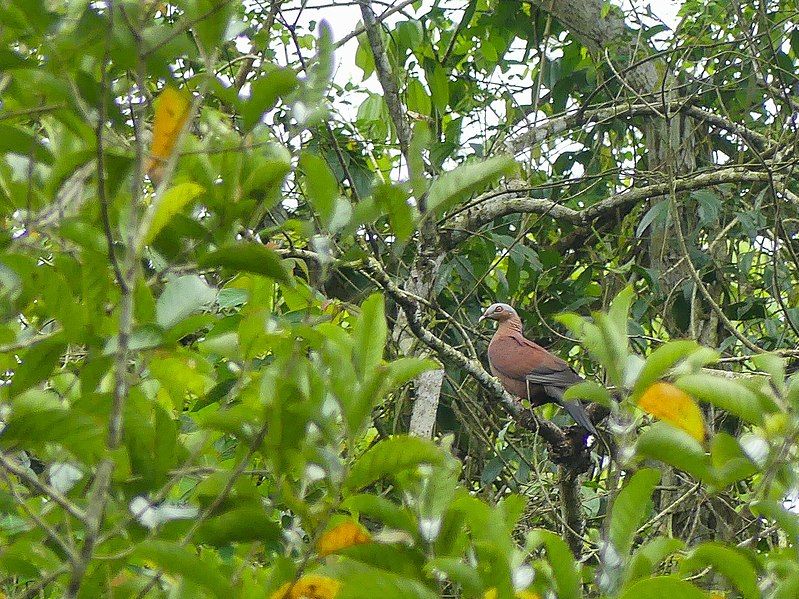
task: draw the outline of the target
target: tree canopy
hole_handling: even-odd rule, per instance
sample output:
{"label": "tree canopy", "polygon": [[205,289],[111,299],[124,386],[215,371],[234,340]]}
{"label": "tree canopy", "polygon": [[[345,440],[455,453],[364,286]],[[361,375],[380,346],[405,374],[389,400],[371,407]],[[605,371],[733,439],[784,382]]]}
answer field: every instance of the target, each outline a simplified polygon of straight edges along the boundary
{"label": "tree canopy", "polygon": [[[799,185],[794,174],[799,136],[799,10],[787,0],[683,1],[674,23],[661,24],[646,3],[602,0],[429,0],[329,2],[322,0],[3,0],[0,6],[0,346],[0,590],[10,597],[533,598],[794,598],[799,596],[799,374]],[[587,379],[566,394],[586,402],[601,434],[590,438],[553,404],[531,410],[489,374],[485,355],[491,328],[476,321],[495,300],[515,306],[530,337],[565,359]],[[348,33],[335,35],[329,24],[355,15]],[[344,55],[356,72],[337,72]]]}

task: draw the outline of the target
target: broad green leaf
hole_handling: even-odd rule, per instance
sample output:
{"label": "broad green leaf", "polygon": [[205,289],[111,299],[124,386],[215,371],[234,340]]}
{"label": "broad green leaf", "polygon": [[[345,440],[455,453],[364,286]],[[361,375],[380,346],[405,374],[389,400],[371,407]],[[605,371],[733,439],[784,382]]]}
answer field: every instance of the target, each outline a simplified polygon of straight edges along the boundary
{"label": "broad green leaf", "polygon": [[627,333],[627,322],[630,309],[635,293],[632,286],[628,285],[620,292],[617,295],[612,301],[608,311],[608,317],[610,321],[614,326],[619,336],[626,339]]}
{"label": "broad green leaf", "polygon": [[633,584],[624,592],[620,595],[619,599],[708,599],[706,593],[702,591],[695,586],[687,582],[671,576],[660,576],[641,580]]}
{"label": "broad green leaf", "polygon": [[761,403],[753,392],[734,380],[717,376],[701,374],[683,376],[676,380],[675,385],[692,396],[706,402],[714,405],[750,423],[762,423],[763,415],[761,409]]}
{"label": "broad green leaf", "polygon": [[742,449],[737,439],[724,432],[719,432],[714,437],[711,444],[711,459],[714,476],[714,484],[721,489],[734,483],[748,478],[757,472],[757,468]]}
{"label": "broad green leaf", "polygon": [[636,455],[656,459],[682,470],[701,480],[711,479],[710,466],[710,461],[702,446],[687,433],[666,423],[659,422],[646,429],[639,437],[635,446]]}
{"label": "broad green leaf", "polygon": [[482,583],[478,573],[474,567],[466,563],[461,558],[447,557],[434,557],[425,563],[425,570],[430,576],[443,574],[449,581],[462,587],[463,591],[471,596],[478,596]]}
{"label": "broad green leaf", "polygon": [[49,377],[66,348],[66,344],[63,340],[61,335],[56,335],[33,345],[20,356],[21,360],[12,377],[8,393],[12,396],[18,395]]}
{"label": "broad green leaf", "polygon": [[365,32],[357,37],[358,43],[354,59],[355,65],[363,71],[362,80],[368,79],[374,71],[375,67],[374,58]]}
{"label": "broad green leaf", "polygon": [[304,174],[303,178],[306,196],[325,227],[329,227],[334,220],[339,192],[338,183],[326,161],[322,157],[305,151],[300,158],[299,167]]}
{"label": "broad green leaf", "polygon": [[372,294],[361,306],[361,312],[353,328],[353,339],[354,345],[353,356],[356,368],[361,376],[365,376],[373,370],[382,360],[388,332],[384,309],[384,300],[381,294]]}
{"label": "broad green leaf", "polygon": [[354,494],[346,498],[342,503],[342,508],[348,510],[355,516],[363,515],[379,521],[387,527],[406,531],[412,534],[416,534],[417,526],[413,517],[408,509],[400,506],[381,496],[366,494]]}
{"label": "broad green leaf", "polygon": [[[439,599],[439,595],[419,580],[408,578],[343,557],[318,571],[342,582],[341,590],[335,595],[335,599],[362,599],[368,597],[373,597],[383,599]],[[380,551],[380,547],[376,546],[373,551]]]}
{"label": "broad green leaf", "polygon": [[744,599],[755,599],[760,597],[758,586],[757,573],[753,561],[744,551],[716,542],[706,542],[697,547],[680,563],[680,572],[683,576],[687,576],[708,566],[712,567],[728,579],[741,593]]}
{"label": "broad green leaf", "polygon": [[373,197],[377,206],[383,213],[387,214],[392,231],[399,241],[405,241],[410,238],[415,228],[413,211],[408,201],[408,193],[404,187],[393,185],[382,184],[374,187]]}
{"label": "broad green leaf", "polygon": [[50,164],[53,162],[53,156],[50,150],[27,130],[13,125],[6,125],[0,124],[0,153],[5,154],[11,153],[25,157],[32,156],[35,161]]}
{"label": "broad green leaf", "polygon": [[244,131],[249,131],[259,122],[263,114],[275,107],[279,98],[285,96],[295,89],[298,81],[296,73],[292,69],[276,67],[261,74],[252,82],[250,96],[241,103],[242,127]]}
{"label": "broad green leaf", "polygon": [[770,375],[772,381],[780,393],[785,393],[785,385],[786,369],[785,360],[777,355],[769,353],[752,355],[752,363],[759,369],[766,372]]}
{"label": "broad green leaf", "polygon": [[428,71],[429,83],[431,94],[433,104],[438,111],[442,113],[446,110],[447,105],[449,102],[449,78],[445,70],[438,63],[434,63],[432,72]]}
{"label": "broad green leaf", "polygon": [[665,375],[672,366],[699,346],[694,340],[678,340],[668,342],[658,348],[647,358],[644,366],[639,374],[632,391],[632,400],[636,403],[638,398],[651,384]]}
{"label": "broad green leaf", "polygon": [[187,182],[181,183],[167,190],[160,198],[153,210],[153,214],[149,228],[143,236],[140,244],[140,248],[151,243],[174,216],[180,212],[184,207],[198,197],[205,189],[196,183]]}
{"label": "broad green leaf", "polygon": [[657,221],[657,225],[666,219],[669,212],[670,202],[665,199],[654,204],[640,220],[635,233],[636,237],[641,237],[648,227],[653,223]]}
{"label": "broad green leaf", "polygon": [[244,543],[258,541],[270,546],[276,546],[281,538],[282,529],[268,517],[263,508],[258,506],[244,506],[209,518],[201,525],[197,532],[196,541],[200,543],[220,546],[232,543]]}
{"label": "broad green leaf", "polygon": [[515,161],[509,156],[496,156],[483,161],[469,161],[439,176],[430,186],[427,199],[427,206],[429,211],[439,213],[449,210],[474,192],[482,189],[503,175],[511,173],[516,167]]}
{"label": "broad green leaf", "polygon": [[188,4],[191,8],[186,15],[193,26],[197,40],[204,49],[206,54],[211,55],[214,51],[225,38],[224,34],[228,28],[228,24],[233,13],[233,4],[225,0],[193,0]]}
{"label": "broad green leaf", "polygon": [[755,501],[751,506],[751,511],[758,516],[762,516],[774,521],[787,533],[788,537],[795,546],[799,538],[799,519],[796,514],[786,509],[781,502],[770,500]]}
{"label": "broad green leaf", "polygon": [[564,394],[564,399],[571,400],[580,399],[596,403],[605,407],[611,408],[615,403],[610,393],[606,387],[594,381],[585,381],[567,388]]}
{"label": "broad green leaf", "polygon": [[685,544],[682,540],[673,538],[663,537],[657,537],[643,544],[633,553],[626,576],[627,583],[651,575],[663,560],[672,554],[683,549]]}
{"label": "broad green leaf", "polygon": [[415,437],[405,436],[397,436],[382,440],[357,459],[350,472],[346,482],[346,487],[353,490],[362,488],[384,476],[395,474],[403,470],[423,464],[440,465],[446,460],[442,450],[429,441]]}
{"label": "broad green leaf", "polygon": [[528,534],[527,541],[527,546],[531,551],[542,545],[546,548],[548,559],[551,566],[557,587],[557,598],[562,599],[577,599],[582,598],[581,581],[574,556],[565,541],[553,532],[542,529],[535,529]]}
{"label": "broad green leaf", "polygon": [[439,364],[433,360],[411,357],[404,357],[393,361],[387,365],[387,377],[390,381],[391,387],[396,388],[408,382],[424,372],[440,368]]}
{"label": "broad green leaf", "polygon": [[241,242],[222,247],[205,255],[199,262],[200,268],[217,267],[222,267],[237,271],[261,275],[268,277],[280,282],[290,284],[292,280],[282,263],[278,254],[272,250],[257,242]]}
{"label": "broad green leaf", "polygon": [[407,106],[409,110],[427,116],[431,114],[432,108],[431,99],[425,90],[421,82],[415,78],[411,78],[407,84],[405,93]]}
{"label": "broad green leaf", "polygon": [[651,499],[652,493],[660,478],[660,472],[653,469],[641,469],[628,480],[612,505],[610,519],[609,537],[618,553],[624,557],[628,554],[632,546],[638,527],[642,525],[651,508]]}
{"label": "broad green leaf", "polygon": [[174,326],[189,316],[199,311],[213,302],[216,297],[216,290],[211,287],[198,275],[185,275],[168,281],[161,295],[156,302],[156,322],[164,329],[168,329]]}
{"label": "broad green leaf", "polygon": [[188,580],[209,590],[216,596],[225,599],[233,596],[233,590],[227,578],[221,574],[218,568],[198,557],[195,551],[172,542],[159,540],[148,540],[141,543],[136,549],[134,555],[144,562],[175,576],[183,576]]}

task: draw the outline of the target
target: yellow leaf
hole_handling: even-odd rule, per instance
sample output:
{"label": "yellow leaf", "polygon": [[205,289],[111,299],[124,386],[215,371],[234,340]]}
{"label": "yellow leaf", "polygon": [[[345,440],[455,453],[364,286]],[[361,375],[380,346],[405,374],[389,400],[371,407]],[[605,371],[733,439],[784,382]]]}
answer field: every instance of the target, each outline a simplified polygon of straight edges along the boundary
{"label": "yellow leaf", "polygon": [[341,583],[335,579],[323,576],[309,574],[303,576],[297,581],[292,584],[291,582],[283,584],[280,588],[271,595],[269,599],[334,599],[340,589]]}
{"label": "yellow leaf", "polygon": [[705,438],[705,425],[703,416],[697,403],[687,394],[673,385],[661,381],[653,384],[642,394],[637,405],[646,412],[683,430],[702,443]]}
{"label": "yellow leaf", "polygon": [[356,545],[368,543],[371,541],[371,535],[359,525],[352,521],[345,521],[327,531],[322,535],[317,544],[317,551],[320,556],[325,556],[345,548]]}
{"label": "yellow leaf", "polygon": [[168,159],[172,152],[178,136],[182,129],[189,115],[191,103],[190,98],[187,94],[168,85],[161,93],[155,101],[155,113],[149,162],[146,169],[153,180],[160,180],[164,162]]}

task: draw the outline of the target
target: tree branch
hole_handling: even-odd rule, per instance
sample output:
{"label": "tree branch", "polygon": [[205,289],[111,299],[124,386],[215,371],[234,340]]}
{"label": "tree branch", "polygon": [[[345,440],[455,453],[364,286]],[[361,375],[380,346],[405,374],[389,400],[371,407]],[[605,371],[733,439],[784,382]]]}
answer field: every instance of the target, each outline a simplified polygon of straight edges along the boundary
{"label": "tree branch", "polygon": [[409,165],[410,127],[405,117],[406,111],[402,105],[396,80],[392,72],[382,41],[380,29],[369,0],[360,0],[361,11],[364,21],[367,35],[374,59],[376,75],[384,92],[384,98],[388,107],[391,118],[396,129],[400,150]]}
{"label": "tree branch", "polygon": [[[510,150],[516,154],[557,134],[589,124],[599,124],[620,118],[642,116],[652,117],[659,113],[648,104],[633,104],[625,103],[592,110],[578,110],[572,113],[551,118],[526,131],[507,143]],[[666,105],[669,114],[680,112],[735,135],[757,149],[762,150],[771,146],[773,142],[767,137],[740,124],[682,100],[673,100]]]}
{"label": "tree branch", "polygon": [[[421,322],[419,304],[394,283],[378,262],[373,258],[368,258],[363,268],[399,305],[407,316],[408,326],[416,337],[440,356],[466,371],[487,393],[491,400],[498,404],[522,427],[538,434],[547,442],[550,448],[550,455],[554,462],[567,465],[574,470],[583,471],[590,459],[589,453],[584,443],[584,432],[580,429],[562,429],[550,421],[538,418],[532,410],[523,407],[519,400],[506,391],[499,381],[485,370],[478,360],[469,358],[424,327]],[[579,434],[574,434],[573,430],[579,430]]]}
{"label": "tree branch", "polygon": [[667,195],[673,190],[677,192],[689,191],[726,183],[757,182],[766,182],[770,179],[768,173],[748,170],[739,166],[728,169],[698,173],[676,179],[673,186],[670,182],[659,183],[637,188],[632,188],[589,206],[582,210],[576,210],[548,200],[526,197],[530,189],[507,191],[512,196],[506,198],[493,191],[483,197],[491,198],[483,202],[479,196],[474,202],[474,206],[458,214],[450,219],[445,230],[448,247],[452,247],[460,243],[468,237],[470,231],[474,231],[500,217],[518,213],[529,213],[549,215],[556,219],[576,225],[585,225],[617,209],[623,209],[650,198]]}

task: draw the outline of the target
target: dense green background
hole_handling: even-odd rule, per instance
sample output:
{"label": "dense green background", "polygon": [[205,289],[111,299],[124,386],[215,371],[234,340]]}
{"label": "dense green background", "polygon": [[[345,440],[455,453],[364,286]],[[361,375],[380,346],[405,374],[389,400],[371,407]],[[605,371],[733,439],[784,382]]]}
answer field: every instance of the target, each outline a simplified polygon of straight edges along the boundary
{"label": "dense green background", "polygon": [[[711,596],[788,599],[799,596],[797,485],[799,380],[787,378],[799,353],[799,187],[795,179],[798,104],[799,18],[793,1],[684,2],[674,30],[656,24],[643,1],[625,9],[597,0],[483,0],[377,3],[197,0],[1,0],[0,5],[0,362],[0,587],[9,597],[264,597],[308,572],[338,579],[342,597],[482,597],[492,588],[503,599],[527,588],[543,597],[688,598]],[[482,309],[493,300],[515,304],[531,337],[572,362],[591,382],[571,392],[610,414],[588,456],[563,415],[550,405],[532,415],[499,388],[482,367],[490,329],[475,327]],[[710,429],[706,444],[644,415],[634,404],[650,382],[669,379],[700,402]],[[168,84],[193,97],[190,118],[158,185],[146,177],[155,99]],[[321,558],[314,549],[323,532],[347,518],[359,519],[374,541]],[[355,7],[362,18],[348,44],[334,38],[318,15],[334,20]],[[340,83],[332,75],[343,53],[358,67],[356,80]]]}

